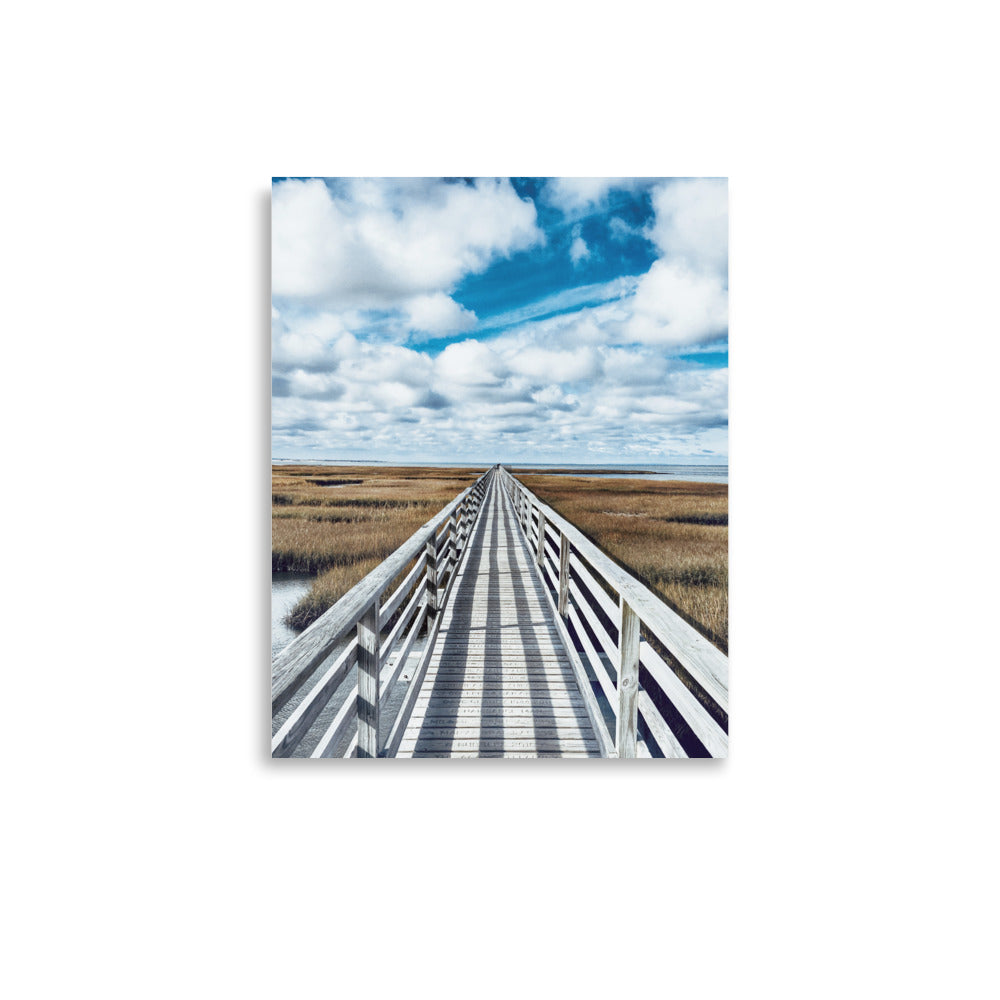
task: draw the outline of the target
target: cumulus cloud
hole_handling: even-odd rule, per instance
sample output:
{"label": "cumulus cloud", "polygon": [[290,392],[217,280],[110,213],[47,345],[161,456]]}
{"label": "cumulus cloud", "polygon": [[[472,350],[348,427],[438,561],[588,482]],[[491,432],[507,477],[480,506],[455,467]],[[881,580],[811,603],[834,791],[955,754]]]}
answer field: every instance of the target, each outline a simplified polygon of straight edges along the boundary
{"label": "cumulus cloud", "polygon": [[574,394],[566,394],[557,384],[550,384],[532,394],[533,400],[542,406],[548,411],[557,410],[570,411],[579,407],[579,400]]}
{"label": "cumulus cloud", "polygon": [[726,330],[728,325],[728,304],[726,292],[717,276],[701,274],[682,266],[659,259],[639,283],[632,303],[633,313],[626,327],[632,339],[641,343],[672,345],[694,344],[716,338]]}
{"label": "cumulus cloud", "polygon": [[448,345],[437,359],[436,369],[439,377],[446,383],[451,383],[461,386],[489,386],[498,384],[510,370],[501,357],[486,344],[474,339],[464,341]]}
{"label": "cumulus cloud", "polygon": [[553,350],[538,346],[531,346],[511,351],[507,362],[511,370],[530,377],[549,379],[563,383],[592,378],[599,372],[601,367],[598,353],[593,348],[583,347],[573,350]]}
{"label": "cumulus cloud", "polygon": [[[488,459],[529,454],[540,460],[628,461],[630,456],[701,456],[726,453],[728,371],[689,364],[676,356],[724,337],[728,326],[724,181],[671,181],[650,189],[653,216],[642,230],[615,216],[604,223],[560,224],[574,265],[607,250],[609,240],[645,236],[661,255],[644,274],[620,276],[607,283],[560,289],[482,322],[454,299],[456,282],[520,248],[543,244],[533,208],[505,182],[398,181],[287,182],[275,187],[275,305],[272,310],[274,455]],[[579,179],[548,184],[543,195],[578,214],[608,201],[616,179]],[[439,352],[419,346],[421,339],[463,337]]]}
{"label": "cumulus cloud", "polygon": [[581,226],[578,225],[573,228],[573,239],[569,251],[570,257],[574,267],[578,266],[581,262],[589,258],[591,253],[581,234]]}
{"label": "cumulus cloud", "polygon": [[618,189],[632,190],[644,183],[642,178],[552,178],[547,181],[543,193],[545,200],[561,210],[565,215],[575,216],[594,210],[605,203],[611,190]]}
{"label": "cumulus cloud", "polygon": [[288,180],[275,185],[272,196],[272,293],[277,297],[363,308],[399,307],[416,295],[450,291],[465,274],[482,272],[495,259],[544,242],[545,236],[536,224],[536,210],[530,199],[521,200],[508,180],[479,179],[474,182],[365,180],[326,183],[321,180]]}
{"label": "cumulus cloud", "polygon": [[328,370],[335,367],[341,359],[356,353],[358,347],[356,339],[346,328],[340,317],[325,312],[300,316],[287,320],[278,314],[272,318],[272,366],[279,371],[296,367]]}
{"label": "cumulus cloud", "polygon": [[406,306],[409,324],[413,330],[436,335],[465,332],[476,325],[476,317],[474,313],[466,309],[442,292],[418,296],[410,300]]}
{"label": "cumulus cloud", "polygon": [[623,242],[632,237],[642,235],[642,229],[631,225],[623,219],[617,216],[613,216],[609,221],[608,226],[610,238],[618,242]]}
{"label": "cumulus cloud", "polygon": [[728,188],[725,179],[686,179],[671,181],[657,187],[652,191],[652,202],[655,213],[653,223],[647,230],[647,236],[654,242],[665,258],[685,265],[691,269],[725,275],[728,267]]}
{"label": "cumulus cloud", "polygon": [[[657,247],[662,255],[640,279],[633,295],[627,303],[630,315],[608,342],[630,341],[645,344],[672,346],[696,345],[719,339],[728,329],[728,197],[726,181],[711,179],[685,179],[666,182],[652,189],[651,198],[654,214],[644,233]],[[623,221],[617,228],[622,234],[629,228]]]}

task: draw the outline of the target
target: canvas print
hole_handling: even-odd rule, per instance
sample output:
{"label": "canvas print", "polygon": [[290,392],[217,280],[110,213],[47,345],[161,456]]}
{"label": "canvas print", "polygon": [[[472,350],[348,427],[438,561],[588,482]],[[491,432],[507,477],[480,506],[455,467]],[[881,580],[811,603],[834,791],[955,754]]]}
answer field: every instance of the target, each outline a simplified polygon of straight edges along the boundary
{"label": "canvas print", "polygon": [[721,758],[728,754],[728,184],[726,178],[296,178],[272,179],[272,756],[320,758]]}

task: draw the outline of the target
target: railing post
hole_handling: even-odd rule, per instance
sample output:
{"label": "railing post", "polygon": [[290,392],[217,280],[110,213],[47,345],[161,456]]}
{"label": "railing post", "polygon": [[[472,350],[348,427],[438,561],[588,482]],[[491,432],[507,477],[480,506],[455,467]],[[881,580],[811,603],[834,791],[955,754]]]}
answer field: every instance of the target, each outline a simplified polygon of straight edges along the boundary
{"label": "railing post", "polygon": [[538,531],[536,557],[536,563],[540,569],[544,564],[544,550],[545,528],[545,516],[540,506],[538,512]]}
{"label": "railing post", "polygon": [[[446,551],[446,557],[449,561],[457,557],[457,540],[458,522],[457,509],[449,516],[447,528],[448,534],[448,541]],[[449,568],[450,573],[454,572],[453,568]]]}
{"label": "railing post", "polygon": [[357,756],[371,758],[379,756],[379,709],[380,693],[379,689],[380,631],[380,607],[381,595],[377,595],[371,606],[359,620],[357,626],[358,648],[358,693],[357,698],[358,720],[358,739]]}
{"label": "railing post", "polygon": [[458,524],[458,554],[464,551],[468,530],[467,526],[468,520],[468,497],[460,505],[461,512]]}
{"label": "railing post", "polygon": [[637,705],[639,662],[639,618],[624,598],[620,598],[621,617],[619,638],[618,709],[616,732],[616,748],[619,758],[635,758],[637,741]]}
{"label": "railing post", "polygon": [[429,612],[433,615],[438,609],[437,558],[437,540],[436,531],[433,531],[425,549],[427,562],[426,571],[427,601]]}
{"label": "railing post", "polygon": [[560,616],[566,617],[568,604],[570,571],[570,544],[564,532],[560,531],[560,562],[558,612]]}

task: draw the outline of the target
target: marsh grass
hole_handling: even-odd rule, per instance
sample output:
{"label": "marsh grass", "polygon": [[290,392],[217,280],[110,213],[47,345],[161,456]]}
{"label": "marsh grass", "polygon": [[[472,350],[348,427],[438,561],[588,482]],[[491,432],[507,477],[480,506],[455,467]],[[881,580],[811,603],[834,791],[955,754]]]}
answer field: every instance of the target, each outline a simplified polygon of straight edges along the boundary
{"label": "marsh grass", "polygon": [[297,571],[317,574],[311,588],[286,617],[286,624],[298,630],[307,627],[467,486],[471,485],[484,470],[431,469],[388,467],[273,466],[272,471],[272,572]]}
{"label": "marsh grass", "polygon": [[577,527],[618,562],[659,594],[669,605],[723,651],[728,653],[728,488],[727,484],[613,479],[524,474],[519,477],[525,485]]}

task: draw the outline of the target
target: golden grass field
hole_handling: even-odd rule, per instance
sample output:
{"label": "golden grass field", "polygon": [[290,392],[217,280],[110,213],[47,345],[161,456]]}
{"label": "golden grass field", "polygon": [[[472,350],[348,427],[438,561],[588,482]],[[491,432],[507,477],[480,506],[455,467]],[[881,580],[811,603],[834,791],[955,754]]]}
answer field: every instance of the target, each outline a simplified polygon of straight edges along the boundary
{"label": "golden grass field", "polygon": [[286,622],[295,629],[305,628],[381,562],[431,517],[475,481],[484,470],[401,467],[342,467],[272,466],[272,572],[293,570],[318,574],[309,592],[293,609]]}
{"label": "golden grass field", "polygon": [[716,645],[728,653],[728,484],[594,478],[516,473],[523,484],[572,523],[623,566],[637,576]]}
{"label": "golden grass field", "polygon": [[[321,467],[301,465],[272,467],[272,571],[296,570],[318,574],[310,591],[289,614],[288,625],[304,629],[485,470],[405,467]],[[518,476],[527,487],[569,520],[622,565],[660,594],[670,605],[724,651],[728,652],[728,486],[724,484],[593,478],[525,473]]]}

